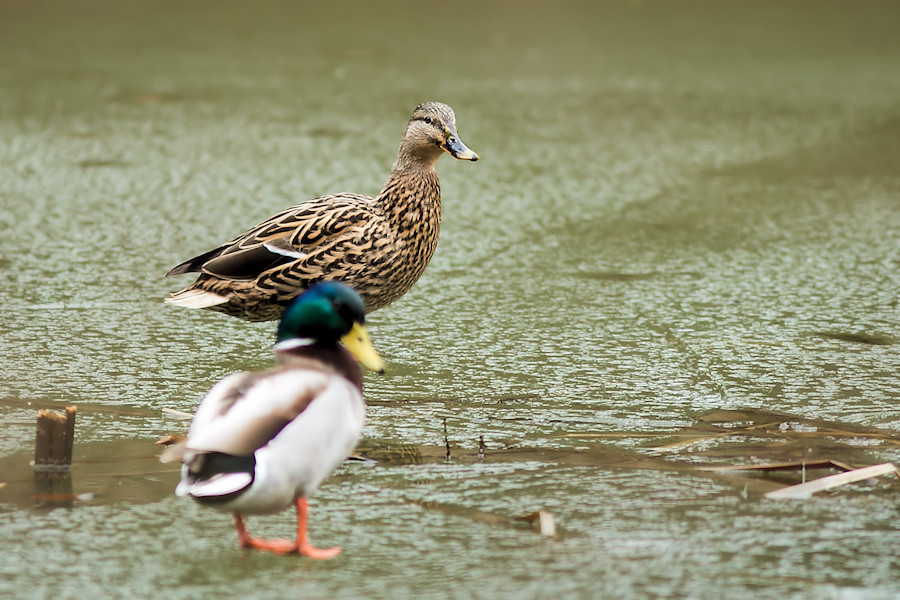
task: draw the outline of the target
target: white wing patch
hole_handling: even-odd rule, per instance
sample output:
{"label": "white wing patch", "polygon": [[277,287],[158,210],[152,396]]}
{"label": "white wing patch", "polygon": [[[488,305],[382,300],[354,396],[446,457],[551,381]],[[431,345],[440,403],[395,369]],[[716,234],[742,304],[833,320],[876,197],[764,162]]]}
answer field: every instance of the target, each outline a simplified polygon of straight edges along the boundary
{"label": "white wing patch", "polygon": [[273,242],[264,242],[262,246],[272,253],[297,259],[305,258],[309,255],[295,250],[288,246],[287,242],[284,239]]}
{"label": "white wing patch", "polygon": [[250,473],[242,472],[236,473],[226,473],[215,476],[207,480],[191,483],[186,493],[194,497],[216,497],[231,494],[239,491],[250,485],[253,479]]}

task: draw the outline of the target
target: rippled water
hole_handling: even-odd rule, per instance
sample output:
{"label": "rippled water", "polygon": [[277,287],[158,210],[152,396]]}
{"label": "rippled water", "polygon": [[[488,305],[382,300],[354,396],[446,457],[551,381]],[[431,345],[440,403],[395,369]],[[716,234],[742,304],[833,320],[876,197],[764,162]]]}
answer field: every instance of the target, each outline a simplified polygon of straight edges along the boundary
{"label": "rippled water", "polygon": [[[895,25],[900,12],[891,2],[583,2],[579,3],[336,4],[0,3],[0,280],[2,367],[0,459],[30,458],[35,407],[78,403],[78,445],[147,442],[185,427],[160,409],[192,410],[210,384],[231,371],[268,365],[273,327],[165,306],[160,299],[189,280],[162,279],[167,269],[292,203],[333,191],[378,192],[412,107],[428,98],[454,106],[462,137],[484,160],[474,164],[440,160],[445,217],[437,255],[420,283],[398,303],[371,316],[373,339],[390,366],[388,376],[368,380],[368,437],[408,444],[442,445],[444,419],[453,445],[577,447],[569,432],[667,434],[712,408],[760,408],[891,430],[899,430],[900,250],[900,42]],[[94,499],[67,510],[31,510],[0,492],[0,593],[14,597],[169,596],[509,597],[892,598],[900,594],[896,495],[885,491],[819,498],[800,504],[745,499],[720,480],[677,472],[489,460],[482,464],[347,465],[322,487],[313,507],[313,541],[343,544],[346,554],[327,565],[239,552],[229,519],[155,493],[171,483],[165,474],[144,501]],[[557,540],[471,518],[467,509],[514,516],[540,509],[553,512],[563,535]],[[289,530],[289,513],[258,522],[261,533]],[[896,446],[872,445],[871,461],[900,460]],[[632,449],[638,437],[607,442]],[[428,509],[431,501],[463,512]]]}

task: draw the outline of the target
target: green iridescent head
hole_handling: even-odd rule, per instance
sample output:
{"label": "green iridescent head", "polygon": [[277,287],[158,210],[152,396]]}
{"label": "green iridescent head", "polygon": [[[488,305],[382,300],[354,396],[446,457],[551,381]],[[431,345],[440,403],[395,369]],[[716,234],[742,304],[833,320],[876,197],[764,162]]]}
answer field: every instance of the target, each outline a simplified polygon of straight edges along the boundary
{"label": "green iridescent head", "polygon": [[278,330],[276,351],[284,351],[303,346],[318,344],[327,346],[335,344],[340,340],[362,365],[374,371],[383,372],[383,364],[371,344],[365,325],[365,309],[361,297],[349,286],[336,282],[322,282],[311,287],[295,299],[283,313]]}

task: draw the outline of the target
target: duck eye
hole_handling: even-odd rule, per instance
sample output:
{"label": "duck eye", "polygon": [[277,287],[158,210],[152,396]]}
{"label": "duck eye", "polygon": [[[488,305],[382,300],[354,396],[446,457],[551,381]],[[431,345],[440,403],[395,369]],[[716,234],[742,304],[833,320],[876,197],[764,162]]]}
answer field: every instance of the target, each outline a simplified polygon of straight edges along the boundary
{"label": "duck eye", "polygon": [[429,116],[422,116],[420,117],[416,117],[415,119],[426,123],[435,128],[440,128],[441,126],[436,120]]}

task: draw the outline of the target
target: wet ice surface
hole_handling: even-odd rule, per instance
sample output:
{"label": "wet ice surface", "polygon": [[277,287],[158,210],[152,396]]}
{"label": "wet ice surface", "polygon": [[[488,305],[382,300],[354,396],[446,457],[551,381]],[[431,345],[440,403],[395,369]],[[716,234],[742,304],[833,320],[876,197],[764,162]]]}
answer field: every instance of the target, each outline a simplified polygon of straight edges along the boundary
{"label": "wet ice surface", "polygon": [[[566,597],[648,597],[671,594],[673,580],[693,598],[719,598],[724,591],[753,598],[801,597],[838,598],[838,590],[865,587],[869,598],[890,597],[896,570],[895,538],[884,533],[896,516],[896,498],[882,494],[814,499],[804,503],[748,503],[701,478],[680,476],[676,482],[634,471],[526,465],[424,465],[409,467],[344,467],[321,490],[312,507],[311,540],[322,545],[341,543],[345,553],[333,562],[321,563],[238,551],[230,518],[170,498],[149,504],[98,505],[63,511],[0,513],[2,539],[8,550],[2,569],[4,580],[25,581],[36,597],[78,589],[79,595],[102,594],[111,588],[126,596],[162,589],[172,598],[296,595],[301,596],[463,598],[469,597],[538,598],[556,594]],[[552,541],[522,529],[492,526],[413,504],[418,500],[456,503],[515,516],[539,505],[555,514],[562,525],[561,537]],[[290,512],[249,522],[256,534],[280,537],[293,529]],[[66,567],[47,573],[44,556],[67,556]]]}
{"label": "wet ice surface", "polygon": [[[212,16],[197,9],[93,4],[44,14],[20,5],[1,21],[0,109],[0,284],[3,391],[0,395],[0,457],[31,456],[35,407],[78,403],[78,443],[147,440],[184,428],[161,409],[192,410],[210,384],[229,372],[268,365],[273,327],[167,307],[159,299],[190,280],[160,278],[170,267],[297,201],[334,191],[378,192],[410,109],[425,98],[454,105],[461,133],[484,160],[474,164],[440,160],[445,215],[439,249],[424,277],[398,304],[370,316],[374,341],[388,362],[389,375],[368,378],[368,438],[438,446],[445,421],[456,445],[576,447],[585,442],[565,433],[672,432],[708,409],[759,408],[896,430],[900,359],[895,341],[900,283],[898,56],[893,4],[754,3],[753,8],[698,2],[676,9],[662,5],[566,5],[548,14],[461,6],[428,21],[410,6],[357,10],[351,23],[320,6],[316,15],[289,5],[257,11],[225,4]],[[84,597],[114,588],[127,595],[272,597],[279,594],[416,597],[648,596],[882,598],[898,593],[897,500],[891,493],[858,491],[799,504],[744,500],[729,486],[697,475],[525,463],[346,467],[323,487],[315,503],[313,540],[344,545],[345,555],[331,565],[245,554],[237,549],[229,519],[174,500],[81,503],[71,510],[33,511],[1,498],[0,533],[7,551],[0,591],[23,597]],[[555,514],[564,536],[553,542],[519,529],[491,526],[417,505],[420,500],[515,515],[542,508]],[[445,22],[470,52],[431,39],[433,23]],[[273,536],[290,529],[291,514],[259,521]],[[895,449],[868,446],[872,460],[897,460]],[[40,578],[38,569],[49,560],[68,567]],[[631,448],[640,440],[607,441]]]}

